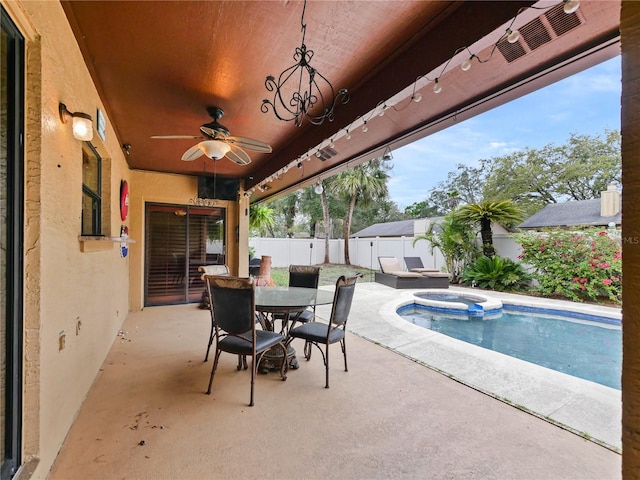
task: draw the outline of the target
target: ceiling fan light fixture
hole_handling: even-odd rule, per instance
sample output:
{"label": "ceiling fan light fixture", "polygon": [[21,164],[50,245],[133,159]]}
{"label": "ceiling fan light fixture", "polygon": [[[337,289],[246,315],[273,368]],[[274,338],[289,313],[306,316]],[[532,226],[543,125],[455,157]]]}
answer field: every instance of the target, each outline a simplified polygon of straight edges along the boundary
{"label": "ceiling fan light fixture", "polygon": [[284,70],[277,78],[272,75],[266,76],[265,85],[268,92],[273,95],[272,99],[264,99],[260,109],[264,113],[268,113],[270,109],[280,121],[293,121],[296,126],[300,127],[305,119],[313,125],[321,125],[325,120],[334,121],[334,108],[339,103],[346,104],[349,100],[349,95],[347,89],[339,89],[336,96],[334,88],[327,78],[309,64],[315,53],[305,45],[306,24],[304,22],[304,16],[306,8],[306,0],[305,0],[301,17],[302,37],[301,46],[296,48],[293,57],[296,63]]}
{"label": "ceiling fan light fixture", "polygon": [[228,144],[220,141],[214,140],[208,140],[199,143],[199,147],[204,153],[207,157],[213,160],[217,160],[225,156],[227,152],[229,152],[231,148]]}

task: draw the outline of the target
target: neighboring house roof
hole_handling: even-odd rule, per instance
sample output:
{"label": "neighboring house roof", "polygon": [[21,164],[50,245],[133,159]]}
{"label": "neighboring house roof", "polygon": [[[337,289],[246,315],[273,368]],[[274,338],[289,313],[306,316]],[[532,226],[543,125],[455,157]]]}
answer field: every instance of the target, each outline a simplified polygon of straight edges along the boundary
{"label": "neighboring house roof", "polygon": [[407,220],[384,223],[376,223],[357,232],[349,236],[362,238],[373,237],[383,237],[414,236],[414,221],[412,218],[411,220]]}
{"label": "neighboring house roof", "polygon": [[606,226],[612,222],[617,225],[621,225],[621,210],[614,216],[603,217],[600,215],[601,209],[601,199],[590,199],[592,200],[574,201],[548,205],[519,225],[518,228],[529,228],[558,227],[583,225]]}
{"label": "neighboring house roof", "polygon": [[419,230],[418,234],[423,234],[431,223],[439,222],[445,217],[433,217],[429,218],[414,219],[382,223],[377,223],[350,235],[350,238],[397,237],[405,236],[406,237],[413,237],[416,233],[416,222],[420,222],[424,224]]}

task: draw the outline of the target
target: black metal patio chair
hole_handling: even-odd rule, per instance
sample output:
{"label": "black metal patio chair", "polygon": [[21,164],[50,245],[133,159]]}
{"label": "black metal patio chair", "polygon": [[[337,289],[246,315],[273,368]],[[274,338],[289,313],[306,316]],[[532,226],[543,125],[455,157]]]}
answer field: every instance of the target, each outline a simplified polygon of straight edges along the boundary
{"label": "black metal patio chair", "polygon": [[[321,351],[326,372],[326,381],[325,388],[329,388],[329,346],[334,343],[340,343],[344,359],[345,371],[348,371],[346,346],[345,339],[346,326],[353,298],[357,276],[348,278],[341,276],[336,283],[334,298],[329,323],[317,321],[308,322],[290,330],[287,339],[287,345],[295,338],[301,338],[307,343],[314,345]],[[305,359],[310,360],[310,349],[308,355],[305,347]],[[319,345],[325,345],[324,351]]]}
{"label": "black metal patio chair", "polygon": [[[206,275],[206,281],[210,299],[212,321],[215,332],[215,358],[210,377],[207,394],[211,393],[213,378],[218,365],[220,353],[224,351],[239,356],[238,371],[243,365],[247,368],[246,361],[241,363],[240,358],[252,357],[251,366],[251,390],[249,407],[254,405],[254,386],[257,367],[264,353],[273,347],[280,346],[286,359],[285,337],[279,333],[256,329],[255,310],[255,294],[254,285],[252,279],[226,276]],[[282,380],[286,380],[288,362],[282,362],[280,372]]]}

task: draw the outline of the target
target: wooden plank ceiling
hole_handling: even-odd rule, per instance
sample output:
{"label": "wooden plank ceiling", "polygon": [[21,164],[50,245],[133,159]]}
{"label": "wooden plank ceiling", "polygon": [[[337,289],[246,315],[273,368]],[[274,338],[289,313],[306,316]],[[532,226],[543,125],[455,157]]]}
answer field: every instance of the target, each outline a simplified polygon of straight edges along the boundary
{"label": "wooden plank ceiling", "polygon": [[[264,79],[294,65],[293,53],[301,44],[302,1],[62,1],[63,6],[121,144],[129,145],[127,159],[132,169],[192,175],[213,175],[242,179],[254,202],[280,194],[383,153],[386,147],[398,147],[618,54],[619,1],[582,1],[576,14],[565,15],[559,2],[493,1],[309,1],[305,9],[306,46],[315,52],[310,64],[337,88],[348,88],[351,101],[335,108],[335,120],[318,126],[279,121],[272,113],[261,113],[262,100],[268,97]],[[182,154],[201,139],[152,139],[164,135],[200,135],[199,126],[212,120],[206,111],[209,106],[221,107],[225,112],[220,121],[234,136],[253,137],[272,145],[273,153],[248,151],[252,163],[242,167],[224,158],[214,162],[204,156],[192,162],[181,161]],[[514,45],[503,41],[500,49],[494,47],[513,20],[513,29],[522,29],[521,39]],[[472,53],[482,60],[465,73],[458,67]],[[438,76],[444,91],[433,94],[433,81]],[[419,103],[410,101],[417,91],[424,98]],[[362,133],[362,120],[367,119],[368,132]],[[318,159],[317,150],[330,153]]]}

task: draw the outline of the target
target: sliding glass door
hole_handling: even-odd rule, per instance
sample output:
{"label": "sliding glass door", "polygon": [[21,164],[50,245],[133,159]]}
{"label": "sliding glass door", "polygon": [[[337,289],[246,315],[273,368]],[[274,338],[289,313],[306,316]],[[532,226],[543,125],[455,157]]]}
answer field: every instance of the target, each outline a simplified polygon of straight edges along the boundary
{"label": "sliding glass door", "polygon": [[145,306],[187,303],[200,301],[204,286],[198,270],[199,265],[225,264],[225,210],[221,208],[210,208],[176,205],[147,204],[146,209],[145,283]]}
{"label": "sliding glass door", "polygon": [[13,478],[21,462],[22,362],[22,338],[23,250],[22,246],[23,216],[23,148],[22,144],[24,116],[23,100],[24,40],[0,5],[1,24],[0,57],[0,274],[2,278],[0,282],[0,451],[2,455],[0,478],[3,480]]}

